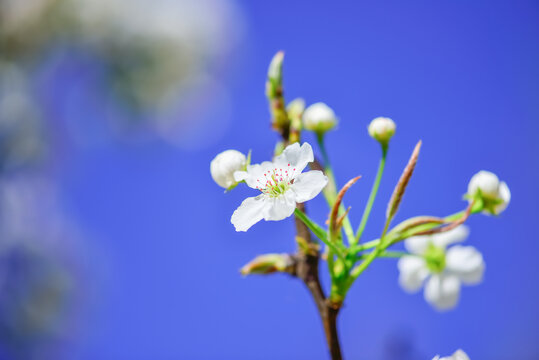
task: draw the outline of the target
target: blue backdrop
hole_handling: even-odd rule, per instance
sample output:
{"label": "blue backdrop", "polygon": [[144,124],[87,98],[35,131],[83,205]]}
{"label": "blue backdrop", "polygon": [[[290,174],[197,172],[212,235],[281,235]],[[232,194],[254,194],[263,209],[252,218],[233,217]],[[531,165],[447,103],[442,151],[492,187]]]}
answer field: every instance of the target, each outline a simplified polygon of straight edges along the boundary
{"label": "blue backdrop", "polygon": [[[329,151],[340,184],[359,174],[364,176],[348,194],[352,219],[357,225],[377,168],[380,146],[367,136],[366,126],[374,116],[391,116],[398,125],[391,147],[379,197],[365,235],[372,239],[380,233],[385,205],[415,143],[422,138],[423,150],[397,220],[420,214],[446,215],[464,208],[462,198],[470,176],[482,169],[493,171],[509,184],[513,198],[508,210],[498,218],[475,216],[469,221],[471,235],[467,242],[482,251],[488,267],[482,285],[463,288],[460,304],[453,312],[437,313],[418,295],[408,295],[398,287],[396,261],[380,259],[360,278],[351,291],[341,315],[340,328],[346,359],[427,359],[462,348],[474,359],[539,359],[539,303],[537,222],[539,214],[539,141],[539,4],[535,1],[376,1],[336,2],[278,1],[241,1],[246,21],[246,37],[233,57],[234,64],[225,81],[230,91],[232,121],[220,139],[200,150],[183,150],[156,141],[138,145],[106,141],[98,147],[71,146],[62,155],[55,173],[74,219],[93,235],[90,251],[82,256],[89,269],[84,320],[67,355],[74,359],[209,359],[327,359],[326,346],[315,306],[299,281],[283,276],[241,278],[238,269],[259,253],[294,251],[292,220],[258,224],[246,233],[236,233],[229,220],[233,211],[245,197],[255,195],[253,190],[242,187],[226,195],[209,177],[209,162],[217,153],[230,147],[245,152],[252,148],[255,163],[269,159],[277,136],[270,131],[264,85],[268,62],[277,50],[285,50],[285,89],[287,98],[304,97],[308,103],[324,101],[340,116],[339,129],[328,136]],[[54,112],[55,97],[60,99],[74,81],[74,69],[67,66],[57,73],[50,111]],[[308,204],[312,217],[323,223],[328,211],[321,196]],[[89,100],[74,115],[99,118],[101,109]]]}

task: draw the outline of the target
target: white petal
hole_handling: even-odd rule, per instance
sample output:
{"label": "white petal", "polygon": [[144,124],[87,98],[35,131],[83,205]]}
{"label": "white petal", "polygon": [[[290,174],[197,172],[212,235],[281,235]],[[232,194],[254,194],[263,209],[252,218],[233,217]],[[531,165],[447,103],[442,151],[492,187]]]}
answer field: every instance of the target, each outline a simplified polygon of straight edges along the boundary
{"label": "white petal", "polygon": [[430,277],[426,284],[424,294],[425,300],[438,310],[447,310],[455,307],[458,301],[460,292],[460,281],[456,276],[444,274],[435,274]]}
{"label": "white petal", "polygon": [[474,196],[478,189],[480,189],[483,195],[496,198],[498,194],[499,182],[498,176],[489,171],[482,170],[475,174],[470,180],[468,187],[468,194]]}
{"label": "white petal", "polygon": [[431,235],[413,236],[405,240],[405,246],[408,251],[412,253],[420,255],[424,253],[430,241],[437,247],[445,248],[449,245],[453,243],[464,241],[468,237],[469,231],[468,227],[464,225],[461,225],[456,228],[449,231]]}
{"label": "white petal", "polygon": [[406,291],[411,293],[416,292],[420,289],[424,281],[430,273],[426,267],[425,261],[423,258],[416,256],[404,256],[400,258],[397,265],[400,272],[399,275],[399,283],[402,288]]}
{"label": "white petal", "polygon": [[448,245],[464,241],[468,237],[469,233],[469,229],[466,225],[461,225],[449,231],[436,234],[432,236],[432,240],[435,246],[446,248]]}
{"label": "white petal", "polygon": [[250,197],[244,200],[240,206],[235,210],[231,218],[231,222],[235,227],[236,231],[246,231],[253,225],[264,218],[265,208],[269,207],[269,204],[266,199],[264,195],[260,195],[256,197]]}
{"label": "white petal", "polygon": [[473,285],[481,282],[485,268],[485,264],[481,253],[471,246],[463,246],[457,245],[452,247],[447,251],[446,258],[446,266],[448,271],[457,276],[463,283]]}
{"label": "white petal", "polygon": [[301,174],[294,179],[294,183],[291,185],[291,189],[295,192],[296,196],[296,202],[301,203],[310,200],[319,194],[322,190],[328,183],[328,179],[322,172],[317,170],[313,170]]}
{"label": "white petal", "polygon": [[266,210],[264,217],[265,220],[270,220],[277,221],[282,220],[292,215],[296,206],[295,195],[293,191],[289,190],[282,195],[278,197],[272,198],[267,198],[270,205]]}
{"label": "white petal", "polygon": [[404,242],[405,248],[410,252],[414,254],[420,255],[424,254],[425,251],[429,243],[432,239],[432,236],[413,236],[409,238],[407,238]]}
{"label": "white petal", "polygon": [[471,360],[463,350],[459,349],[450,356],[441,358],[439,355],[432,359],[435,360]]}
{"label": "white petal", "polygon": [[241,181],[245,180],[245,179],[249,178],[249,174],[245,171],[235,171],[233,175],[234,176],[234,180],[238,182]]}
{"label": "white petal", "polygon": [[269,170],[273,169],[273,163],[266,161],[260,164],[256,164],[247,166],[247,171],[245,172],[241,171],[237,171],[233,174],[236,181],[240,181],[245,180],[246,184],[250,187],[256,189],[257,186],[261,186],[258,180],[261,180],[265,178],[263,174]]}
{"label": "white petal", "polygon": [[470,360],[470,359],[466,353],[463,350],[459,349],[452,355],[451,360]]}
{"label": "white petal", "polygon": [[501,203],[495,207],[495,214],[499,214],[505,210],[509,204],[511,198],[511,194],[509,189],[506,183],[505,182],[501,182],[499,186],[498,193],[498,198],[504,202]]}
{"label": "white petal", "polygon": [[299,143],[295,143],[288,146],[284,149],[282,154],[275,158],[274,163],[279,167],[286,168],[290,163],[290,167],[295,168],[295,173],[300,173],[306,167],[308,163],[314,161],[314,157],[312,148],[310,144],[305,142],[300,148]]}
{"label": "white petal", "polygon": [[235,171],[242,169],[245,165],[246,161],[245,155],[238,151],[234,150],[226,150],[217,155],[210,163],[210,171],[213,179],[218,185],[226,189],[235,184],[235,180],[233,175]]}

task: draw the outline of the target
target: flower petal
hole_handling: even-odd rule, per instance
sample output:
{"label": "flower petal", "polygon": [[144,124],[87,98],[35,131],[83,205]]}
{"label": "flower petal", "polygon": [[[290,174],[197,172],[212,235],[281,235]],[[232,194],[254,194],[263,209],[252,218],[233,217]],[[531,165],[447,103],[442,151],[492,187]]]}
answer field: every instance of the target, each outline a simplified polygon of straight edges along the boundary
{"label": "flower petal", "polygon": [[448,310],[455,307],[458,301],[460,293],[460,282],[456,275],[440,274],[435,274],[430,277],[426,284],[424,294],[425,300],[439,311]]}
{"label": "flower petal", "polygon": [[255,189],[261,184],[257,181],[264,178],[263,174],[269,170],[273,169],[273,165],[270,161],[265,161],[260,164],[256,164],[247,166],[247,171],[236,171],[234,174],[234,179],[239,182],[240,181],[245,180],[246,184],[250,187]]}
{"label": "flower petal", "polygon": [[408,238],[404,241],[405,249],[414,254],[420,255],[424,254],[425,251],[428,245],[432,238],[432,236],[413,236]]}
{"label": "flower petal", "polygon": [[505,210],[509,204],[511,198],[511,194],[509,189],[506,183],[505,182],[501,182],[499,186],[498,193],[499,199],[503,202],[497,205],[496,205],[494,210],[496,214],[499,214]]}
{"label": "flower petal", "polygon": [[300,173],[306,167],[308,163],[314,161],[314,157],[312,148],[310,144],[305,142],[300,148],[299,143],[295,143],[288,146],[283,150],[282,154],[276,157],[274,161],[277,167],[281,167],[286,168],[289,163],[291,167],[295,168],[295,173]]}
{"label": "flower petal", "polygon": [[462,350],[460,349],[453,353],[453,354],[451,358],[453,360],[470,360],[470,359],[466,353]]}
{"label": "flower petal", "polygon": [[463,283],[472,285],[481,283],[485,268],[485,264],[481,253],[471,246],[463,246],[457,245],[452,247],[447,251],[446,258],[446,266],[447,270],[456,275]]}
{"label": "flower petal", "polygon": [[432,242],[434,246],[445,248],[449,245],[453,243],[464,241],[467,237],[469,233],[468,227],[464,225],[461,225],[449,231],[436,234],[432,235],[416,236],[411,237],[405,240],[405,246],[408,251],[420,255],[424,253],[429,243]]}
{"label": "flower petal", "polygon": [[328,183],[328,178],[324,175],[322,171],[312,170],[301,174],[294,179],[294,182],[291,186],[291,188],[294,192],[296,196],[296,202],[301,203],[310,200],[319,194],[322,190]]}
{"label": "flower petal", "polygon": [[235,227],[236,231],[247,231],[250,227],[264,218],[265,209],[270,205],[264,195],[260,195],[256,197],[250,197],[244,200],[238,208],[234,212],[231,218],[231,222]]}
{"label": "flower petal", "polygon": [[435,360],[470,360],[470,359],[464,351],[459,349],[450,356],[441,358],[439,355],[432,359]]}
{"label": "flower petal", "polygon": [[417,292],[421,287],[424,281],[430,273],[426,267],[425,261],[423,258],[416,256],[404,256],[400,258],[397,265],[400,272],[399,277],[399,283],[402,288],[406,291],[410,293]]}
{"label": "flower petal", "polygon": [[469,235],[469,228],[465,225],[461,225],[449,231],[436,234],[432,236],[432,240],[435,246],[446,248],[448,245],[464,241]]}
{"label": "flower petal", "polygon": [[268,203],[270,204],[265,210],[264,219],[267,220],[277,221],[282,220],[292,215],[296,207],[295,196],[294,192],[288,189],[282,196],[272,198],[268,198]]}

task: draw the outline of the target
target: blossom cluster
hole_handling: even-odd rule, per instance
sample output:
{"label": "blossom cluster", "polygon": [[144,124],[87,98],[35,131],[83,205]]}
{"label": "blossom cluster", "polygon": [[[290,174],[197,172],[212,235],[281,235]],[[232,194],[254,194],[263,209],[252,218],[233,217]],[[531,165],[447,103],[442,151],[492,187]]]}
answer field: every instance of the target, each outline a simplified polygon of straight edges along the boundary
{"label": "blossom cluster", "polygon": [[[352,178],[339,192],[324,141],[327,132],[336,128],[338,120],[334,110],[324,103],[315,103],[306,108],[304,100],[296,99],[285,108],[282,92],[282,67],[283,53],[279,52],[273,60],[268,71],[267,93],[271,111],[273,128],[284,138],[277,145],[273,159],[256,164],[251,164],[251,153],[247,156],[236,150],[227,150],[217,155],[210,165],[211,175],[218,185],[229,190],[242,183],[257,191],[257,195],[244,200],[231,216],[231,222],[237,231],[246,231],[260,221],[279,221],[294,215],[326,246],[322,257],[319,253],[319,245],[306,244],[304,239],[297,238],[300,253],[319,256],[326,261],[331,281],[330,294],[326,302],[334,309],[339,309],[354,281],[378,258],[397,258],[398,282],[405,292],[414,293],[424,288],[424,298],[436,311],[452,310],[459,302],[462,285],[476,285],[481,283],[486,267],[483,255],[475,247],[459,244],[467,239],[470,231],[464,223],[472,214],[500,215],[507,207],[511,198],[509,187],[492,172],[482,170],[471,177],[464,197],[468,204],[464,210],[445,217],[425,216],[413,217],[391,226],[418,160],[421,140],[416,146],[387,206],[385,225],[379,238],[364,243],[361,239],[377,194],[386,161],[390,141],[396,133],[396,123],[388,117],[376,117],[367,126],[368,134],[380,144],[382,156],[374,184],[357,230],[353,230],[349,214],[343,203],[345,194],[360,177]],[[295,274],[294,263],[298,258],[288,254],[268,254],[259,256],[242,268],[242,275],[281,272]],[[323,193],[330,208],[325,227],[308,217],[300,205]],[[301,142],[301,131],[312,131],[316,136],[322,160],[315,158],[312,146],[306,142]],[[470,359],[461,349],[448,357],[434,359],[463,360]],[[406,251],[390,251],[391,247],[402,242]]]}

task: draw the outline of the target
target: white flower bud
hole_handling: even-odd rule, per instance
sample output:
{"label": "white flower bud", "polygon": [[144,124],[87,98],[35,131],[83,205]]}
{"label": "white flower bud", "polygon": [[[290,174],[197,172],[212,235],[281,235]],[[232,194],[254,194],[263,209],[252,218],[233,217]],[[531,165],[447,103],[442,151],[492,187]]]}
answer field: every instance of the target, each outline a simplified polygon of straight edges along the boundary
{"label": "white flower bud", "polygon": [[467,194],[470,202],[480,194],[483,203],[484,212],[492,214],[499,214],[506,209],[510,201],[511,196],[509,188],[505,182],[500,182],[499,178],[494,173],[482,170],[475,174],[471,179],[468,186],[468,192]]}
{"label": "white flower bud", "polygon": [[275,54],[270,63],[268,70],[268,78],[275,80],[280,82],[282,77],[282,66],[284,58],[284,51],[280,51]]}
{"label": "white flower bud", "polygon": [[237,183],[234,178],[234,172],[236,171],[243,170],[246,165],[246,156],[240,152],[235,150],[226,150],[217,155],[210,163],[210,170],[213,180],[220,186],[227,189]]}
{"label": "white flower bud", "polygon": [[389,141],[394,134],[396,129],[396,125],[392,119],[385,117],[377,117],[371,121],[368,127],[368,131],[370,136],[375,139],[383,145],[387,145]]}
{"label": "white flower bud", "polygon": [[324,103],[319,102],[309,106],[303,113],[303,122],[305,129],[319,133],[324,133],[329,130],[333,129],[337,123],[337,119],[335,114],[333,110]]}

